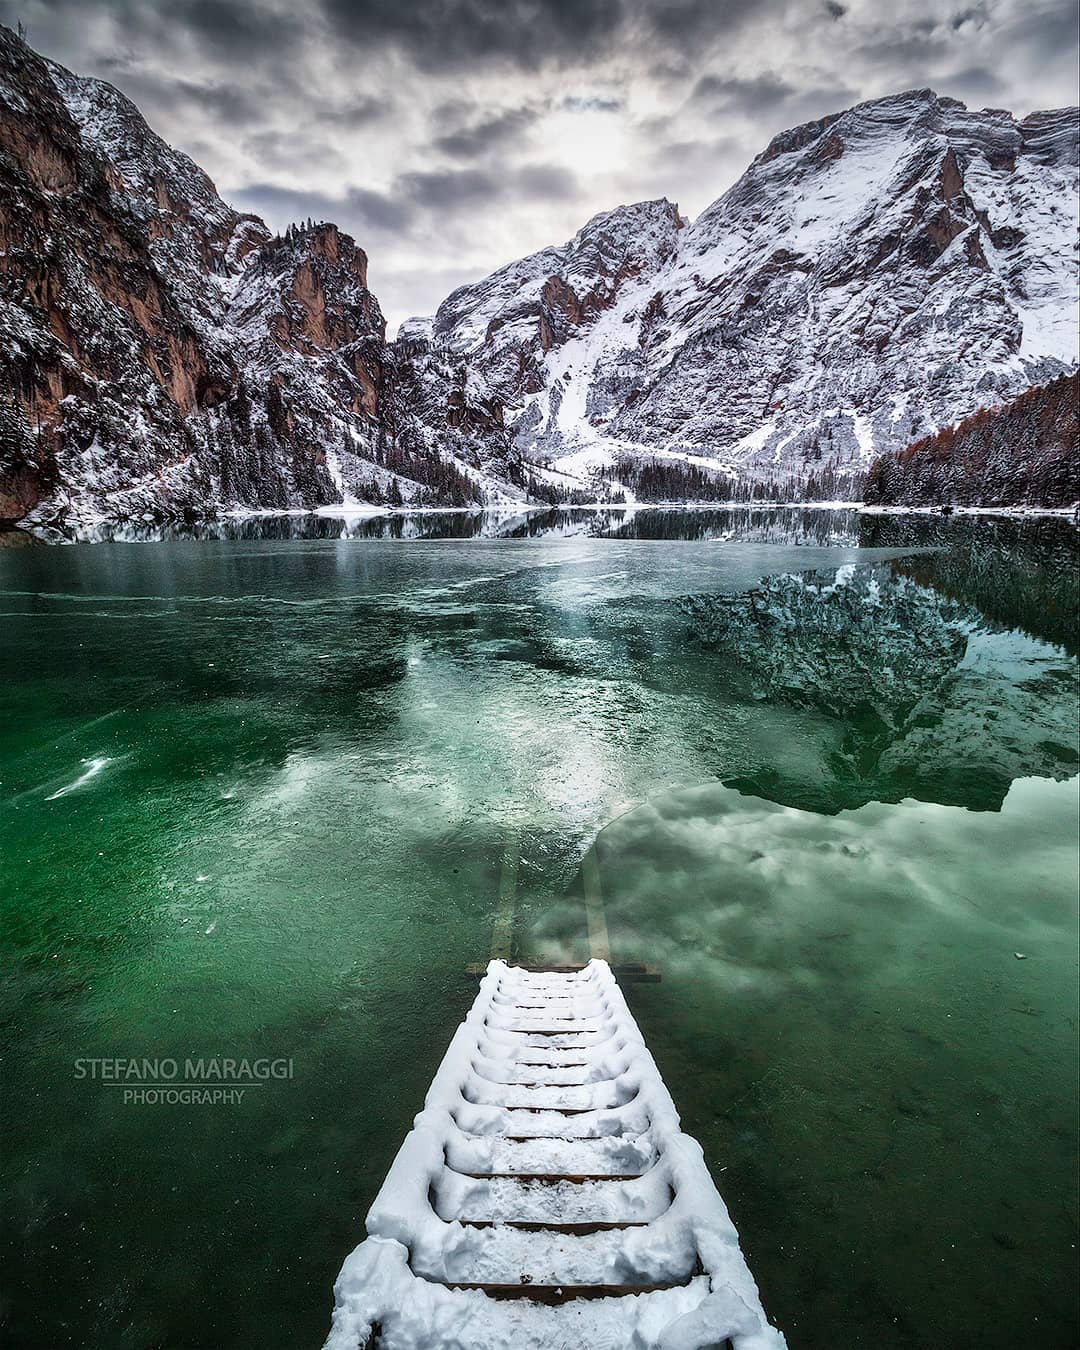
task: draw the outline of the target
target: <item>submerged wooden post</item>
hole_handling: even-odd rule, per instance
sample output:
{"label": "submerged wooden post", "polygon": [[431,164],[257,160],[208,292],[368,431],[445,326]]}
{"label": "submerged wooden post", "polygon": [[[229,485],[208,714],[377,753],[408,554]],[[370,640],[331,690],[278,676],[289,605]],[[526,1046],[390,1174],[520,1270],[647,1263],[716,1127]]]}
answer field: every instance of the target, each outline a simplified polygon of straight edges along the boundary
{"label": "submerged wooden post", "polygon": [[498,908],[493,928],[491,952],[491,959],[509,961],[512,954],[513,928],[520,846],[519,836],[516,831],[511,831],[507,837],[500,866]]}
{"label": "submerged wooden post", "polygon": [[582,873],[590,954],[591,958],[610,962],[610,948],[599,868],[594,849],[589,849],[582,862]]}

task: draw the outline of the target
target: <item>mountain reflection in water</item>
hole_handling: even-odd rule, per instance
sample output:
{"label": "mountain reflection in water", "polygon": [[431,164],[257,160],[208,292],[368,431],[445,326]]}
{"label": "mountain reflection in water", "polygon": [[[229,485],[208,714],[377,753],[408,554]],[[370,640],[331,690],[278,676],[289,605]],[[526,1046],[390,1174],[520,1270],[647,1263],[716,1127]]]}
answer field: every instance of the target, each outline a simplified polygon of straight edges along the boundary
{"label": "mountain reflection in water", "polygon": [[[517,855],[514,955],[586,955],[581,860],[593,849],[615,955],[656,961],[664,980],[628,992],[684,1119],[716,1168],[768,1307],[797,1350],[1001,1349],[1074,1340],[1076,780],[1076,536],[1067,522],[860,516],[851,510],[722,510],[228,521],[159,543],[0,547],[5,679],[0,689],[0,915],[6,962],[0,997],[5,1119],[0,1256],[9,1275],[3,1330],[22,1347],[318,1345],[326,1332],[331,1284],[472,993],[462,971],[489,951],[506,857]],[[296,1081],[267,1086],[232,1113],[134,1110],[72,1078],[75,1056],[295,1056]]]}
{"label": "mountain reflection in water", "polygon": [[789,574],[770,578],[748,596],[694,596],[685,602],[692,634],[704,648],[716,650],[721,678],[745,701],[783,704],[820,712],[832,721],[839,734],[823,753],[819,786],[806,783],[803,793],[778,769],[732,783],[761,796],[833,810],[875,799],[896,801],[905,796],[980,809],[999,810],[1013,779],[1033,775],[1062,779],[1076,772],[1077,665],[1061,649],[1021,632],[986,623],[974,606],[954,601],[898,572],[903,562],[885,568],[845,567],[834,573]]}
{"label": "mountain reflection in water", "polygon": [[[661,971],[661,984],[629,986],[629,999],[677,1101],[686,1128],[700,1139],[738,1224],[766,1306],[794,1347],[904,1350],[908,1347],[1067,1346],[1075,1333],[1077,1011],[1076,1006],[1078,781],[1017,778],[998,813],[906,800],[823,815],[756,799],[714,783],[660,795],[606,827],[592,848],[616,960],[649,960]],[[546,912],[529,936],[537,954],[566,952],[580,912],[579,903]]]}

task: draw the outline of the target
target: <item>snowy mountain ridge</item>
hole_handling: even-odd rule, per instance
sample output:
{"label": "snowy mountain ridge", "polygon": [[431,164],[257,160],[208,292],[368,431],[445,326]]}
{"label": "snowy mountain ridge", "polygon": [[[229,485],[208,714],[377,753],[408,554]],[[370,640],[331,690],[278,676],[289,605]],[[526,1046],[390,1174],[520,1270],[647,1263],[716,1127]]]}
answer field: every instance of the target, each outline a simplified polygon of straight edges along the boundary
{"label": "snowy mountain ridge", "polygon": [[[920,89],[867,103],[777,136],[737,183],[689,226],[669,202],[647,203],[599,216],[562,249],[547,249],[452,295],[433,317],[432,337],[467,360],[477,387],[502,400],[518,446],[556,468],[606,464],[626,449],[689,456],[750,476],[804,476],[822,462],[859,472],[880,452],[1077,366],[1077,109],[1036,114],[1020,121],[1001,111],[970,112],[957,101]],[[618,238],[634,221],[648,241],[628,268],[612,267],[603,251],[582,248],[594,233]]]}
{"label": "snowy mountain ridge", "polygon": [[[233,510],[282,510],[335,504],[461,502],[526,495],[509,481],[515,459],[502,454],[508,437],[493,427],[481,450],[450,428],[432,444],[414,420],[399,415],[403,402],[379,304],[367,286],[367,255],[335,225],[310,223],[275,237],[260,219],[229,208],[202,170],[155,135],[126,96],[101,81],[81,78],[37,56],[10,31],[0,27],[0,520],[17,521],[50,537],[82,536],[102,521],[156,522],[201,518]],[[488,460],[503,472],[498,481],[485,471]]]}
{"label": "snowy mountain ridge", "polygon": [[565,245],[542,249],[450,294],[430,319],[408,320],[389,344],[362,248],[334,225],[310,223],[275,237],[259,218],[229,208],[200,167],[164,143],[118,90],[45,61],[0,27],[0,517],[61,537],[106,520],[167,521],[241,511],[360,504],[522,504],[569,494],[634,496],[635,466],[692,464],[745,486],[827,482],[856,491],[871,459],[1076,367],[1077,109],[1013,119],[1006,111],[970,111],[925,89],[870,102],[777,136],[735,185],[691,224],[663,197],[597,214]]}

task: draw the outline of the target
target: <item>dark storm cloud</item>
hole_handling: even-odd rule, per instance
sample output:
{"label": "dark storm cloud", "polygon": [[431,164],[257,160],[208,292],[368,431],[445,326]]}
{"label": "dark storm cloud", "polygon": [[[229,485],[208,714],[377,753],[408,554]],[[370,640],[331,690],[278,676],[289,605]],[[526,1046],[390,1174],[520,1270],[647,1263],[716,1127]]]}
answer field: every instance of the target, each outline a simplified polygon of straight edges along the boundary
{"label": "dark storm cloud", "polygon": [[624,107],[624,101],[618,98],[595,96],[568,96],[560,100],[558,105],[563,111],[572,112],[618,112]]}
{"label": "dark storm cloud", "polygon": [[[736,115],[754,124],[770,117],[782,129],[813,120],[858,101],[858,92],[839,83],[819,86],[800,86],[774,73],[766,72],[753,79],[727,78],[710,75],[700,79],[691,94],[688,106],[705,114],[711,119]],[[666,133],[677,137],[683,117],[679,113],[667,121]],[[713,150],[720,143],[710,136],[704,147]],[[723,148],[728,151],[733,148],[733,143],[725,137]]]}
{"label": "dark storm cloud", "polygon": [[174,107],[179,100],[196,105],[230,125],[258,124],[265,115],[265,98],[255,91],[234,83],[217,82],[206,85],[183,77],[169,82],[132,73],[125,81],[126,85],[141,92],[130,95],[141,105],[153,103],[158,106]]}
{"label": "dark storm cloud", "polygon": [[458,170],[438,170],[406,173],[396,180],[395,189],[410,200],[427,208],[436,209],[454,208],[464,203],[479,203],[496,195],[498,191],[498,179],[484,170],[470,168]]}
{"label": "dark storm cloud", "polygon": [[[249,60],[257,52],[283,52],[303,39],[306,32],[301,9],[293,12],[272,9],[253,0],[229,0],[229,4],[216,0],[169,0],[169,4],[158,7],[168,22],[180,25],[216,52]],[[120,10],[139,12],[154,7],[122,4]]]}
{"label": "dark storm cloud", "polygon": [[587,217],[614,204],[667,195],[693,216],[723,192],[776,133],[864,100],[925,85],[975,104],[1008,107],[1019,113],[1075,101],[1076,0],[849,0],[307,0],[0,0],[0,19],[26,22],[31,45],[75,70],[108,79],[135,101],[157,133],[199,161],[232,200],[267,216],[275,227],[309,216],[336,220],[369,246],[381,301],[390,314],[434,308],[456,278],[478,277],[497,264],[572,235]]}
{"label": "dark storm cloud", "polygon": [[406,228],[411,220],[411,212],[407,204],[380,193],[353,187],[340,197],[318,192],[284,188],[270,183],[257,183],[229,192],[230,199],[246,210],[266,217],[279,228],[286,223],[311,218],[336,222],[354,233],[362,234],[365,230],[392,231]]}
{"label": "dark storm cloud", "polygon": [[386,96],[355,95],[346,97],[343,102],[334,103],[325,98],[319,98],[312,107],[319,120],[343,127],[363,127],[379,121],[387,116],[393,110],[394,102]]}
{"label": "dark storm cloud", "polygon": [[699,55],[722,36],[728,37],[751,21],[768,22],[769,16],[785,9],[781,0],[725,0],[722,4],[715,0],[668,0],[667,3],[635,6],[640,20],[653,39],[684,55]]}
{"label": "dark storm cloud", "polygon": [[954,15],[949,22],[954,32],[958,31],[966,24],[971,24],[977,27],[983,26],[988,21],[988,14],[986,5],[979,4],[965,9]]}
{"label": "dark storm cloud", "polygon": [[329,26],[340,38],[358,46],[390,46],[406,55],[426,72],[496,62],[531,71],[548,62],[577,61],[605,50],[626,26],[628,5],[622,0],[442,0],[438,3],[407,5],[398,0],[323,0],[322,11]]}
{"label": "dark storm cloud", "polygon": [[357,46],[392,47],[411,59],[422,71],[433,72],[494,63],[531,72],[549,65],[577,65],[606,55],[629,39],[641,53],[655,59],[663,48],[674,54],[695,54],[750,21],[783,8],[781,0],[442,0],[438,3],[404,4],[399,0],[322,0],[322,12],[330,28],[342,39]]}
{"label": "dark storm cloud", "polygon": [[436,137],[433,142],[434,147],[441,152],[457,159],[477,159],[496,149],[518,141],[536,119],[536,113],[523,108],[500,111],[466,126]]}
{"label": "dark storm cloud", "polygon": [[403,174],[395,181],[394,190],[401,197],[428,211],[453,211],[463,207],[479,210],[505,199],[537,197],[571,199],[578,193],[578,185],[572,173],[560,166],[547,164],[529,164],[497,173],[482,169],[442,170]]}
{"label": "dark storm cloud", "polygon": [[109,10],[134,44],[182,29],[206,52],[251,61],[258,58],[287,60],[299,44],[323,33],[360,56],[394,50],[425,73],[495,64],[530,72],[546,66],[577,65],[602,58],[627,42],[650,60],[696,53],[755,19],[783,9],[782,0],[576,0],[427,0],[411,4],[401,0],[314,0],[306,6],[269,5],[261,0],[166,0],[140,4],[135,0],[40,0],[3,0],[2,13],[15,17],[26,8],[61,16],[70,30],[78,27],[80,9]]}
{"label": "dark storm cloud", "polygon": [[191,100],[200,104],[226,122],[233,125],[254,123],[262,119],[266,103],[257,94],[234,84],[217,83],[208,85],[200,84],[187,80],[176,81],[175,89]]}
{"label": "dark storm cloud", "polygon": [[259,58],[283,57],[282,65],[308,33],[302,10],[270,5],[259,0],[56,0],[2,0],[0,15],[7,24],[23,18],[32,44],[43,36],[79,43],[88,37],[88,19],[99,16],[109,17],[122,38],[123,51],[111,53],[118,64],[138,65],[143,53],[160,47],[168,52],[180,34],[190,38],[206,55],[244,61],[246,70]]}
{"label": "dark storm cloud", "polygon": [[[256,132],[243,138],[241,145],[244,154],[253,161],[284,172],[290,172],[313,153],[311,127],[306,127],[285,131],[269,130]],[[317,151],[322,168],[348,169],[348,160],[340,150],[322,141],[318,144]]]}
{"label": "dark storm cloud", "polygon": [[574,175],[561,166],[548,164],[535,164],[525,166],[516,171],[513,177],[513,188],[527,197],[539,197],[549,200],[555,199],[572,200],[579,195],[580,187]]}
{"label": "dark storm cloud", "polygon": [[908,87],[926,87],[930,70],[936,69],[940,62],[948,58],[952,49],[945,36],[937,36],[937,25],[930,29],[891,35],[883,32],[857,47],[852,55],[868,67],[903,68],[912,72],[915,84]]}
{"label": "dark storm cloud", "polygon": [[408,232],[415,229],[423,218],[433,216],[443,222],[455,217],[467,223],[476,213],[521,196],[572,201],[580,192],[580,186],[572,174],[559,165],[533,164],[500,175],[476,169],[406,173],[398,177],[387,194],[353,187],[340,196],[301,189],[285,188],[267,182],[234,189],[226,195],[244,209],[264,216],[277,228],[309,217],[336,222],[360,237],[366,232]]}
{"label": "dark storm cloud", "polygon": [[964,97],[970,100],[993,99],[1002,95],[1005,87],[996,73],[984,67],[972,66],[952,73],[951,79],[956,88],[961,91]]}
{"label": "dark storm cloud", "polygon": [[1066,59],[1075,52],[1080,32],[1080,9],[1073,0],[1062,0],[1062,2],[1038,13],[1037,22],[1025,23],[1022,18],[1015,25],[1022,39],[1048,58],[1064,55]]}
{"label": "dark storm cloud", "polygon": [[[477,119],[477,106],[454,100],[435,109],[430,120],[435,127],[450,125],[453,129],[434,135],[432,146],[441,153],[460,160],[479,160],[498,150],[506,151],[518,145],[546,112],[556,110],[574,113],[617,112],[625,106],[622,99],[603,96],[564,96],[563,98],[515,108],[499,110]],[[461,125],[452,125],[460,119]]]}
{"label": "dark storm cloud", "polygon": [[746,113],[753,114],[775,105],[796,93],[798,89],[786,80],[772,73],[765,73],[753,78],[726,77],[710,74],[698,80],[691,93],[691,102],[725,108],[735,106]]}
{"label": "dark storm cloud", "polygon": [[686,140],[665,143],[657,147],[654,153],[654,161],[659,165],[679,165],[684,164],[698,166],[706,165],[710,162],[720,162],[738,148],[738,142],[728,137],[718,137],[705,140]]}
{"label": "dark storm cloud", "polygon": [[658,60],[650,59],[643,68],[642,75],[652,84],[670,89],[683,86],[694,77],[695,67],[692,63],[682,58],[671,58],[666,56]]}

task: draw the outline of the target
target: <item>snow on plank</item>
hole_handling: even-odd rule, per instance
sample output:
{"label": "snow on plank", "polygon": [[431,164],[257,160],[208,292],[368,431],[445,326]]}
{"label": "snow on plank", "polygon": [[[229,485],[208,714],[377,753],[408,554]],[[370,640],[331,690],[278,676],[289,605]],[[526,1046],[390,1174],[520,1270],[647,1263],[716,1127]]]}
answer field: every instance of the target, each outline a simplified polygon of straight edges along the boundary
{"label": "snow on plank", "polygon": [[579,971],[531,972],[493,959],[471,1010],[453,1038],[418,1116],[367,1216],[367,1238],[346,1258],[335,1287],[335,1309],[325,1350],[541,1350],[587,1343],[608,1350],[632,1346],[645,1350],[784,1350],[784,1337],[768,1324],[731,1220],[707,1172],[700,1146],[680,1130],[678,1114],[606,961],[594,960]]}

